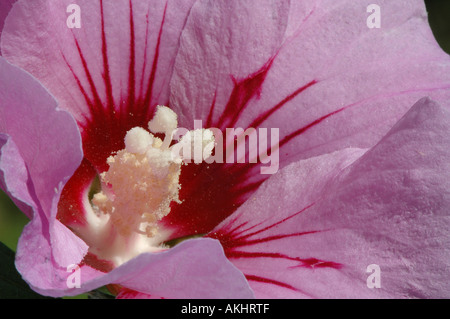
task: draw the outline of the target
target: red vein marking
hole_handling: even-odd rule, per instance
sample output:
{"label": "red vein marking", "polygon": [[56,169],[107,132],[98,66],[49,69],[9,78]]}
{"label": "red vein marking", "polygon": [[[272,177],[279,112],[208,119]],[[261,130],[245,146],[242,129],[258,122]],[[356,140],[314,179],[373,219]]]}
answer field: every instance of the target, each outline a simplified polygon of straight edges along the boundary
{"label": "red vein marking", "polygon": [[103,105],[99,95],[93,79],[88,67],[86,59],[85,59],[80,46],[76,38],[74,38],[75,43],[83,66],[84,71],[91,89],[91,93],[93,94],[95,104],[99,105]]}
{"label": "red vein marking", "polygon": [[129,0],[130,14],[130,54],[129,77],[129,88],[128,107],[130,108],[130,112],[132,112],[135,101],[136,80],[135,79],[136,73],[135,69],[136,65],[135,52],[136,48],[135,47],[135,26],[134,21],[132,1]]}
{"label": "red vein marking", "polygon": [[303,27],[309,19],[313,14],[317,8],[317,3],[315,3],[314,6],[310,12],[303,20],[299,26],[297,28],[292,34],[291,36],[287,37],[280,48],[280,51],[287,46],[292,43],[294,39],[296,39],[301,33],[304,29]]}
{"label": "red vein marking", "polygon": [[291,257],[283,254],[277,253],[255,252],[248,252],[237,251],[233,252],[228,252],[227,255],[228,258],[269,258],[282,259],[299,262],[299,264],[295,267],[303,267],[311,269],[318,268],[327,268],[340,269],[343,265],[338,263],[329,261],[325,261],[314,258],[303,259],[298,257]]}
{"label": "red vein marking", "polygon": [[[313,203],[299,211],[287,217],[282,220],[275,223],[264,228],[254,232],[241,237],[236,238],[236,239],[241,240],[248,238],[255,235],[266,231],[287,221],[304,212],[316,204],[314,203]],[[259,224],[266,222],[264,221]],[[246,230],[244,231],[249,231],[247,230]]]}
{"label": "red vein marking", "polygon": [[166,2],[165,8],[164,10],[158,37],[157,43],[155,49],[155,53],[153,61],[152,69],[147,90],[146,95],[144,102],[144,107],[147,106],[147,110],[151,109],[150,108],[150,105],[153,93],[153,87],[155,79],[157,68],[159,58],[161,41],[163,28],[165,21],[168,3]]}
{"label": "red vein marking", "polygon": [[[80,91],[84,97],[87,104],[91,109],[92,107],[93,109],[94,105],[90,99],[90,98],[87,93],[80,80],[67,60],[67,59],[63,53],[61,51],[61,54],[67,66],[71,72],[80,90]],[[85,120],[87,120],[87,115],[83,113],[81,113]]]}
{"label": "red vein marking", "polygon": [[[233,228],[228,231],[228,234],[232,235],[234,232],[240,229],[248,224],[248,221],[246,221],[241,224],[240,224]],[[237,217],[235,218],[231,221],[230,220],[230,224],[232,224],[238,219]]]}
{"label": "red vein marking", "polygon": [[[320,231],[311,231],[276,235],[259,238],[252,240],[246,240],[250,237],[268,230],[287,221],[292,218],[305,211],[315,204],[311,204],[311,205],[290,216],[289,216],[278,222],[259,230],[249,234],[239,237],[240,235],[253,229],[267,222],[267,219],[260,222],[246,229],[241,230],[236,233],[237,230],[240,229],[248,223],[246,222],[239,225],[232,230],[221,229],[215,232],[213,232],[207,235],[208,237],[219,240],[226,251],[231,251],[233,248],[262,243],[296,236],[301,236],[316,233]],[[233,221],[228,224],[228,226],[231,225]]]}
{"label": "red vein marking", "polygon": [[146,15],[146,32],[145,39],[144,54],[144,58],[142,72],[140,88],[140,96],[142,96],[145,77],[145,72],[147,64],[147,55],[148,47],[149,27],[149,21],[150,7]]}
{"label": "red vein marking", "polygon": [[309,88],[318,83],[318,81],[314,80],[298,89],[294,92],[285,98],[280,102],[269,110],[262,114],[256,119],[255,119],[249,127],[255,128],[257,127],[266,120],[277,111],[281,108],[287,103]]}
{"label": "red vein marking", "polygon": [[[328,118],[341,112],[356,104],[352,104],[344,107],[328,114],[316,120],[305,126],[286,136],[279,142],[278,147],[280,149],[286,144],[294,138],[297,137],[315,126],[319,124]],[[249,163],[245,165],[236,168],[243,173],[240,174],[245,174],[246,171],[249,171],[258,165],[261,165],[261,162],[258,161],[257,163]],[[272,147],[268,145],[266,152],[268,154]]]}
{"label": "red vein marking", "polygon": [[310,129],[315,126],[319,124],[328,118],[341,112],[346,109],[347,109],[348,106],[346,106],[328,114],[316,120],[305,126],[290,134],[286,136],[279,142],[280,148],[294,138],[302,134]]}
{"label": "red vein marking", "polygon": [[291,237],[298,237],[306,235],[313,234],[321,232],[322,231],[307,231],[305,232],[294,233],[288,234],[284,234],[271,236],[252,240],[247,241],[245,240],[237,240],[233,242],[233,246],[231,247],[237,247],[248,246],[262,243],[272,241],[283,239]]}
{"label": "red vein marking", "polygon": [[313,268],[329,268],[340,269],[344,266],[342,264],[330,261],[327,261],[319,260],[315,258],[310,258],[306,259],[302,259],[302,262],[308,265],[308,267]]}
{"label": "red vein marking", "polygon": [[114,104],[112,90],[112,85],[110,73],[108,57],[107,52],[107,45],[106,38],[104,13],[103,0],[100,0],[101,23],[102,43],[102,54],[104,70],[103,76],[106,89],[107,102],[107,106],[113,114],[114,111]]}
{"label": "red vein marking", "polygon": [[269,284],[275,285],[280,287],[292,290],[306,295],[309,296],[309,295],[294,287],[288,284],[263,277],[252,275],[250,275],[244,274],[247,279],[247,280],[252,281]]}
{"label": "red vein marking", "polygon": [[234,88],[226,105],[222,114],[219,119],[218,123],[223,130],[227,127],[233,127],[236,123],[240,115],[247,106],[249,101],[253,98],[260,95],[262,85],[274,61],[274,57],[272,57],[261,69],[244,79],[239,81],[232,77],[234,84]]}

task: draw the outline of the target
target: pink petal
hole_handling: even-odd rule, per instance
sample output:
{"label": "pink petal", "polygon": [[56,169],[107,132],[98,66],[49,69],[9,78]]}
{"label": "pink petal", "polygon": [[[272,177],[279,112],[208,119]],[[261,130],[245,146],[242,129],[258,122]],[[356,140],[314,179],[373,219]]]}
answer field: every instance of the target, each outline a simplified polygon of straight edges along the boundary
{"label": "pink petal", "polygon": [[[369,30],[366,23],[368,6],[372,1],[297,1],[291,1],[290,5],[282,1],[213,1],[201,0],[194,5],[183,32],[171,84],[171,106],[181,114],[182,126],[193,127],[193,120],[203,120],[204,127],[217,127],[223,130],[228,127],[280,128],[280,168],[296,160],[328,153],[347,147],[372,147],[416,101],[425,95],[444,101],[449,98],[450,78],[450,58],[439,48],[428,25],[424,1],[381,1],[382,28]],[[214,165],[184,167],[181,178],[183,204],[175,207],[165,221],[179,235],[208,232],[249,198],[268,176],[260,174],[260,164]]]}
{"label": "pink petal", "polygon": [[[165,252],[157,254],[143,254],[111,272],[107,276],[109,281],[121,284],[127,287],[148,294],[168,298],[252,298],[253,294],[245,278],[240,271],[233,266],[226,258],[219,242],[208,239],[196,239],[184,242]],[[130,272],[139,275],[130,276]]]}
{"label": "pink petal", "polygon": [[[356,161],[359,151],[347,150],[294,163],[266,182],[254,196],[210,236],[220,239],[230,260],[246,274],[257,297],[331,297],[335,298],[394,297],[444,298],[450,296],[448,265],[450,259],[448,226],[449,222],[448,208],[450,204],[449,189],[450,112],[429,99],[421,99],[379,143]],[[381,289],[368,289],[366,267],[375,263],[381,267]]]}
{"label": "pink petal", "polygon": [[[166,103],[168,99],[168,85],[175,54],[177,50],[178,37],[193,0],[185,1],[132,1],[128,0],[108,1],[77,1],[81,11],[81,29],[67,27],[66,22],[70,14],[66,12],[68,7],[73,1],[67,0],[54,2],[43,0],[36,1],[20,1],[12,11],[6,22],[2,44],[3,53],[11,62],[27,70],[39,79],[55,96],[63,108],[70,110],[81,123],[92,114],[86,99],[99,104],[94,107],[115,107],[120,110],[123,99],[129,98],[132,104],[138,97],[146,100],[146,104]],[[39,10],[39,15],[28,15],[35,10]],[[134,105],[127,105],[130,111]]]}
{"label": "pink petal", "polygon": [[306,158],[350,146],[372,146],[421,97],[426,94],[438,98],[447,98],[450,86],[450,58],[439,48],[428,25],[424,1],[382,1],[378,3],[382,11],[382,28],[370,29],[366,26],[367,7],[372,1],[360,1],[356,4],[348,0],[312,2],[295,1],[290,4],[278,1],[243,1],[212,2],[204,0],[197,3],[193,8],[183,33],[172,79],[171,106],[179,108],[185,119],[184,125],[192,126],[194,119],[203,119],[205,126],[222,127],[271,127],[280,128],[282,164],[292,162],[295,157]]}
{"label": "pink petal", "polygon": [[29,178],[27,169],[22,157],[21,156],[17,147],[10,137],[4,134],[0,134],[0,186],[2,190],[6,192],[24,214],[31,219],[33,215],[33,209],[36,205],[35,201],[30,193],[28,180]]}
{"label": "pink petal", "polygon": [[[104,275],[100,275],[88,267],[81,267],[82,284],[80,289],[67,289],[66,280],[58,270],[52,272],[50,277],[45,269],[41,271],[40,286],[33,288],[39,293],[56,297],[67,295],[76,295],[112,283],[120,285],[139,292],[134,298],[142,298],[146,295],[158,296],[175,299],[182,298],[200,298],[204,299],[215,298],[253,298],[253,294],[243,274],[227,260],[219,241],[208,239],[197,239],[184,242],[167,251],[155,254],[151,253],[144,253]],[[38,263],[41,268],[46,263]]]}
{"label": "pink petal", "polygon": [[[214,104],[214,115],[222,115],[220,124],[224,127],[233,127],[233,115],[239,115],[241,108],[245,107],[248,101],[259,97],[261,86],[276,54],[281,45],[288,21],[289,7],[289,1],[260,0],[244,1],[231,0],[233,1],[199,1],[194,5],[181,38],[180,50],[177,56],[174,73],[172,78],[171,105],[178,110],[182,116],[181,120],[184,127],[192,128],[194,119],[207,119]],[[207,126],[214,123],[203,123]]]}
{"label": "pink petal", "polygon": [[[26,226],[20,238],[17,249],[16,260],[16,265],[18,270],[31,285],[36,285],[42,287],[51,287],[58,277],[64,278],[68,276],[61,269],[61,265],[56,264],[54,256],[61,262],[75,263],[79,262],[85,253],[86,247],[78,238],[73,235],[59,245],[56,245],[56,251],[63,243],[67,249],[62,256],[59,251],[53,256],[52,249],[49,237],[55,237],[55,232],[53,232],[53,236],[49,236],[49,222],[44,212],[40,209],[39,202],[35,194],[32,182],[29,178],[29,173],[21,155],[16,145],[11,138],[6,137],[4,134],[0,134],[0,186],[14,201],[17,205],[28,217],[32,218],[31,222]],[[0,63],[2,66],[2,70],[1,74],[7,73],[3,65],[7,63],[0,59]],[[2,92],[2,97],[5,97],[5,92]],[[5,106],[1,104],[1,110]],[[21,82],[25,85],[28,83]],[[12,75],[11,71],[8,75]],[[49,100],[53,103],[53,99]],[[57,221],[54,225],[58,225]]]}
{"label": "pink petal", "polygon": [[44,211],[50,212],[54,204],[55,190],[59,190],[72,174],[81,161],[82,156],[80,135],[75,122],[70,114],[57,108],[56,102],[40,83],[23,71],[1,59],[0,66],[2,71],[0,75],[0,87],[2,91],[2,96],[0,112],[0,127],[1,131],[11,136],[20,151],[29,171],[30,177],[32,179],[36,194]]}
{"label": "pink petal", "polygon": [[[18,170],[11,167],[6,171],[20,180],[22,191],[17,191],[20,195],[16,200],[23,201],[34,209],[34,218],[40,215],[43,229],[41,233],[34,233],[35,237],[42,236],[42,232],[51,234],[45,237],[51,240],[54,250],[54,257],[57,263],[64,265],[80,262],[87,250],[86,244],[72,233],[56,219],[57,205],[62,188],[78,166],[82,157],[80,136],[76,124],[71,115],[64,111],[57,109],[55,100],[37,81],[28,74],[0,58],[0,85],[2,99],[0,103],[0,131],[9,135],[19,151],[21,159],[17,159]],[[33,250],[30,254],[35,255],[40,252]],[[5,185],[8,191],[10,187],[10,182]],[[24,210],[31,216],[29,209]],[[27,169],[25,174],[23,164]],[[23,192],[29,192],[27,197]]]}
{"label": "pink petal", "polygon": [[[1,39],[1,34],[3,29],[4,23],[7,16],[13,5],[17,0],[4,0],[0,2],[0,37]],[[1,51],[0,54],[1,56]]]}
{"label": "pink petal", "polygon": [[340,172],[363,154],[365,150],[355,149],[349,149],[302,161],[289,165],[263,183],[256,193],[248,200],[233,214],[218,226],[209,236],[220,240],[228,257],[237,267],[243,271],[255,292],[256,298],[298,298],[311,296],[309,292],[303,284],[307,280],[316,286],[318,279],[314,276],[318,270],[314,270],[314,265],[324,262],[334,265],[337,261],[332,259],[320,261],[314,253],[302,241],[309,238],[315,239],[323,228],[316,227],[302,227],[302,221],[314,219],[314,211],[318,201],[322,200],[324,187]]}

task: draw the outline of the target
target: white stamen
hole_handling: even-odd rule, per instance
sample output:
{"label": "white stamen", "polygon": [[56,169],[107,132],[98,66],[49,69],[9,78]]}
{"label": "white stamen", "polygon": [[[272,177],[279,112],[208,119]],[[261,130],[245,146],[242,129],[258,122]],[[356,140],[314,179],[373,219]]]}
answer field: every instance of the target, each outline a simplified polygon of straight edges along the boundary
{"label": "white stamen", "polygon": [[165,106],[158,106],[155,114],[153,119],[149,122],[148,126],[150,130],[155,133],[162,133],[167,134],[171,136],[173,132],[177,129],[178,125],[177,114],[169,108]]}
{"label": "white stamen", "polygon": [[154,138],[152,134],[140,127],[135,127],[126,133],[125,142],[126,150],[131,153],[140,154],[144,154],[147,150],[153,143]]}

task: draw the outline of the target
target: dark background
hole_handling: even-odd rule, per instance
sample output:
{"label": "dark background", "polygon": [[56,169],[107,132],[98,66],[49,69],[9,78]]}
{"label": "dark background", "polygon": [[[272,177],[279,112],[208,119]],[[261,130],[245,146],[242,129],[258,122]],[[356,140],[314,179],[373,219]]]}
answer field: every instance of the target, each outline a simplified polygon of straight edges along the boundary
{"label": "dark background", "polygon": [[[14,250],[16,249],[17,241],[22,229],[27,222],[27,218],[19,211],[15,207],[13,203],[0,191],[0,241],[4,243],[9,247]],[[427,0],[425,1],[429,14],[430,25],[433,30],[434,34],[441,46],[446,52],[450,53],[450,0]]]}
{"label": "dark background", "polygon": [[425,0],[429,15],[429,19],[430,25],[436,38],[443,49],[448,53],[450,53],[450,0]]}

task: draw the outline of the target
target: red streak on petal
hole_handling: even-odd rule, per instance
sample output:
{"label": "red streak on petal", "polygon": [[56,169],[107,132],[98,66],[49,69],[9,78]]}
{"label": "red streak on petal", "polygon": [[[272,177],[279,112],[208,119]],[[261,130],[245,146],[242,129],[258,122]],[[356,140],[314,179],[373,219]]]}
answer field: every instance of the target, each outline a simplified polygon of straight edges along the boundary
{"label": "red streak on petal", "polygon": [[[273,62],[273,58],[257,72],[243,80],[239,82],[233,79],[235,86],[229,100],[224,112],[219,120],[223,131],[225,128],[225,121],[228,116],[228,125],[234,125],[237,121],[240,115],[252,97],[260,95],[261,87]],[[318,83],[318,80],[313,80],[295,91],[286,97],[276,105],[256,118],[248,127],[251,128],[256,128],[276,112],[303,92]],[[249,163],[245,165],[235,165],[228,169],[235,170],[232,174],[242,176],[243,182],[245,175],[252,169],[262,164],[259,159],[257,163]],[[252,184],[240,186],[242,193],[247,193],[252,194],[267,178],[265,175],[261,180]],[[208,116],[206,127],[212,126],[212,119],[216,101],[216,95],[215,93]],[[266,154],[270,154],[272,146],[268,144]],[[248,149],[246,149],[246,156],[248,156]],[[234,151],[237,152],[237,146]],[[226,149],[226,144],[223,148]]]}
{"label": "red streak on petal", "polygon": [[329,261],[324,261],[313,258],[304,259],[296,257],[292,257],[282,254],[278,253],[256,252],[250,252],[234,251],[228,253],[227,256],[229,258],[264,258],[283,259],[298,262],[298,265],[288,268],[302,267],[311,269],[316,268],[329,268],[338,269],[343,268],[341,264]]}
{"label": "red streak on petal", "polygon": [[258,244],[266,242],[278,240],[293,237],[297,237],[312,234],[318,233],[320,231],[309,231],[305,232],[293,233],[287,234],[283,234],[265,237],[260,238],[252,240],[237,240],[233,242],[233,248],[242,246],[246,246]]}
{"label": "red streak on petal", "polygon": [[133,12],[132,0],[129,1],[130,13],[130,53],[129,76],[129,82],[128,87],[129,85],[128,93],[129,91],[128,104],[128,108],[129,106],[132,113],[134,111],[132,107],[134,104],[136,97],[136,92],[135,94],[136,86],[136,74],[135,69],[136,65],[135,42],[135,32]]}
{"label": "red streak on petal", "polygon": [[304,294],[308,296],[309,295],[296,288],[288,284],[278,281],[259,276],[243,274],[246,276],[247,280],[252,281],[268,284],[272,284],[273,285],[291,290]]}
{"label": "red streak on petal", "polygon": [[[90,98],[88,94],[81,83],[80,79],[79,78],[75,73],[73,69],[70,65],[63,53],[61,51],[61,54],[64,60],[71,72],[74,78],[77,83],[78,87],[80,90],[80,91],[84,97],[87,105],[90,107],[88,108],[92,108],[95,106],[94,105]],[[87,115],[82,114],[84,118],[87,122],[88,119]]]}
{"label": "red streak on petal", "polygon": [[257,128],[262,123],[266,120],[277,111],[281,109],[285,104],[292,100],[307,89],[318,83],[315,79],[307,84],[298,89],[269,110],[260,115],[257,119],[255,119],[249,127],[253,128]]}
{"label": "red streak on petal", "polygon": [[[93,101],[93,105],[92,103],[89,105],[94,106],[98,106],[102,105],[102,103],[98,92],[95,85],[94,81],[87,65],[86,59],[85,59],[80,46],[77,39],[75,37],[74,39],[83,67],[84,70],[94,99]],[[73,71],[71,72],[75,75],[73,70],[69,65],[69,68]]]}
{"label": "red streak on petal", "polygon": [[[248,220],[231,228],[232,225],[235,225],[239,217],[238,215],[220,229],[206,236],[216,239],[220,241],[224,249],[225,254],[229,259],[246,258],[260,258],[283,259],[297,262],[298,264],[289,268],[301,267],[310,269],[321,268],[341,269],[342,265],[332,261],[326,261],[313,258],[303,258],[296,256],[290,256],[276,252],[265,251],[259,252],[250,252],[237,250],[238,247],[245,247],[293,237],[299,237],[314,234],[321,231],[310,231],[294,233],[282,233],[265,236],[263,233],[280,225],[305,212],[314,205],[314,203],[307,206],[301,210],[269,225],[255,231],[248,233],[252,230],[266,223],[267,219],[243,230],[243,228],[248,224]],[[269,279],[251,275],[246,275],[248,280],[254,280],[273,284],[298,291],[297,289],[287,284]],[[250,238],[256,235],[260,235],[255,238]]]}
{"label": "red streak on petal", "polygon": [[112,85],[109,66],[106,37],[105,26],[104,15],[103,0],[100,0],[101,23],[102,43],[102,53],[104,72],[103,76],[105,84],[106,90],[107,102],[107,106],[111,112],[115,111],[114,110],[114,103],[112,91]]}
{"label": "red streak on petal", "polygon": [[163,15],[159,32],[158,36],[157,45],[156,43],[154,58],[151,73],[149,82],[148,87],[144,101],[144,106],[146,105],[150,106],[153,94],[153,87],[157,69],[158,62],[160,51],[160,47],[163,29],[163,28],[165,21],[167,9],[167,1],[166,3]]}
{"label": "red streak on petal", "polygon": [[[227,231],[229,234],[233,234],[237,232],[236,231],[246,226],[249,222],[250,221],[246,221],[238,225],[233,228],[230,229],[228,225]],[[230,225],[235,225],[236,222],[239,218],[240,217],[235,215],[228,223]]]}
{"label": "red streak on petal", "polygon": [[266,231],[283,223],[284,223],[289,220],[306,211],[310,208],[316,204],[315,203],[311,204],[299,211],[277,222],[251,233],[239,237],[242,233],[247,232],[261,225],[267,221],[263,221],[253,226],[238,233],[232,234],[233,238],[233,240],[237,242],[238,241],[240,242],[245,240],[248,238]]}
{"label": "red streak on petal", "polygon": [[274,60],[272,57],[261,69],[244,79],[239,81],[232,77],[234,84],[234,88],[231,94],[228,102],[218,122],[222,130],[233,127],[238,120],[240,115],[247,106],[250,100],[256,97],[259,97],[261,92],[262,86],[271,67]]}
{"label": "red streak on petal", "polygon": [[[251,233],[247,233],[251,230],[258,227],[267,222],[267,220],[262,221],[246,229],[242,230],[242,227],[249,222],[245,222],[230,230],[230,226],[234,224],[238,217],[218,230],[210,233],[206,236],[208,237],[219,240],[224,248],[226,255],[237,247],[239,247],[257,244],[296,236],[302,236],[318,232],[316,231],[303,232],[295,233],[281,234],[266,236],[261,236],[254,239],[248,240],[251,237],[267,231],[279,225],[304,212],[315,204],[311,204],[303,209],[277,222],[270,224],[270,225]],[[236,232],[239,228],[240,232]]]}
{"label": "red streak on petal", "polygon": [[342,264],[330,261],[327,261],[319,260],[315,258],[311,258],[307,259],[302,259],[302,261],[305,265],[306,266],[310,268],[327,268],[340,269],[344,266]]}
{"label": "red streak on petal", "polygon": [[145,76],[145,72],[147,64],[147,51],[148,47],[149,27],[149,19],[150,9],[149,9],[146,15],[146,32],[144,50],[144,60],[142,70],[142,74],[140,88],[141,86],[140,92],[141,97],[143,95],[143,91]]}
{"label": "red streak on petal", "polygon": [[280,148],[290,141],[294,138],[304,133],[315,126],[319,124],[330,117],[339,113],[346,109],[348,107],[344,107],[340,109],[339,109],[324,116],[299,129],[292,133],[286,136],[279,142]]}
{"label": "red streak on petal", "polygon": [[[347,109],[356,104],[352,104],[344,107],[328,114],[317,119],[305,126],[284,137],[278,144],[279,149],[280,149],[293,139],[301,135],[312,128],[321,123],[325,120]],[[237,175],[245,176],[250,173],[251,170],[257,168],[261,163],[258,159],[258,163],[249,163],[245,165],[235,165],[236,171],[233,173]],[[270,154],[272,146],[268,144],[266,154]],[[258,183],[262,184],[267,178],[265,175]],[[260,120],[256,119],[251,125],[259,124]],[[299,89],[298,92],[303,92],[304,90]],[[296,95],[293,93],[292,98]],[[251,192],[251,189],[248,190]]]}

